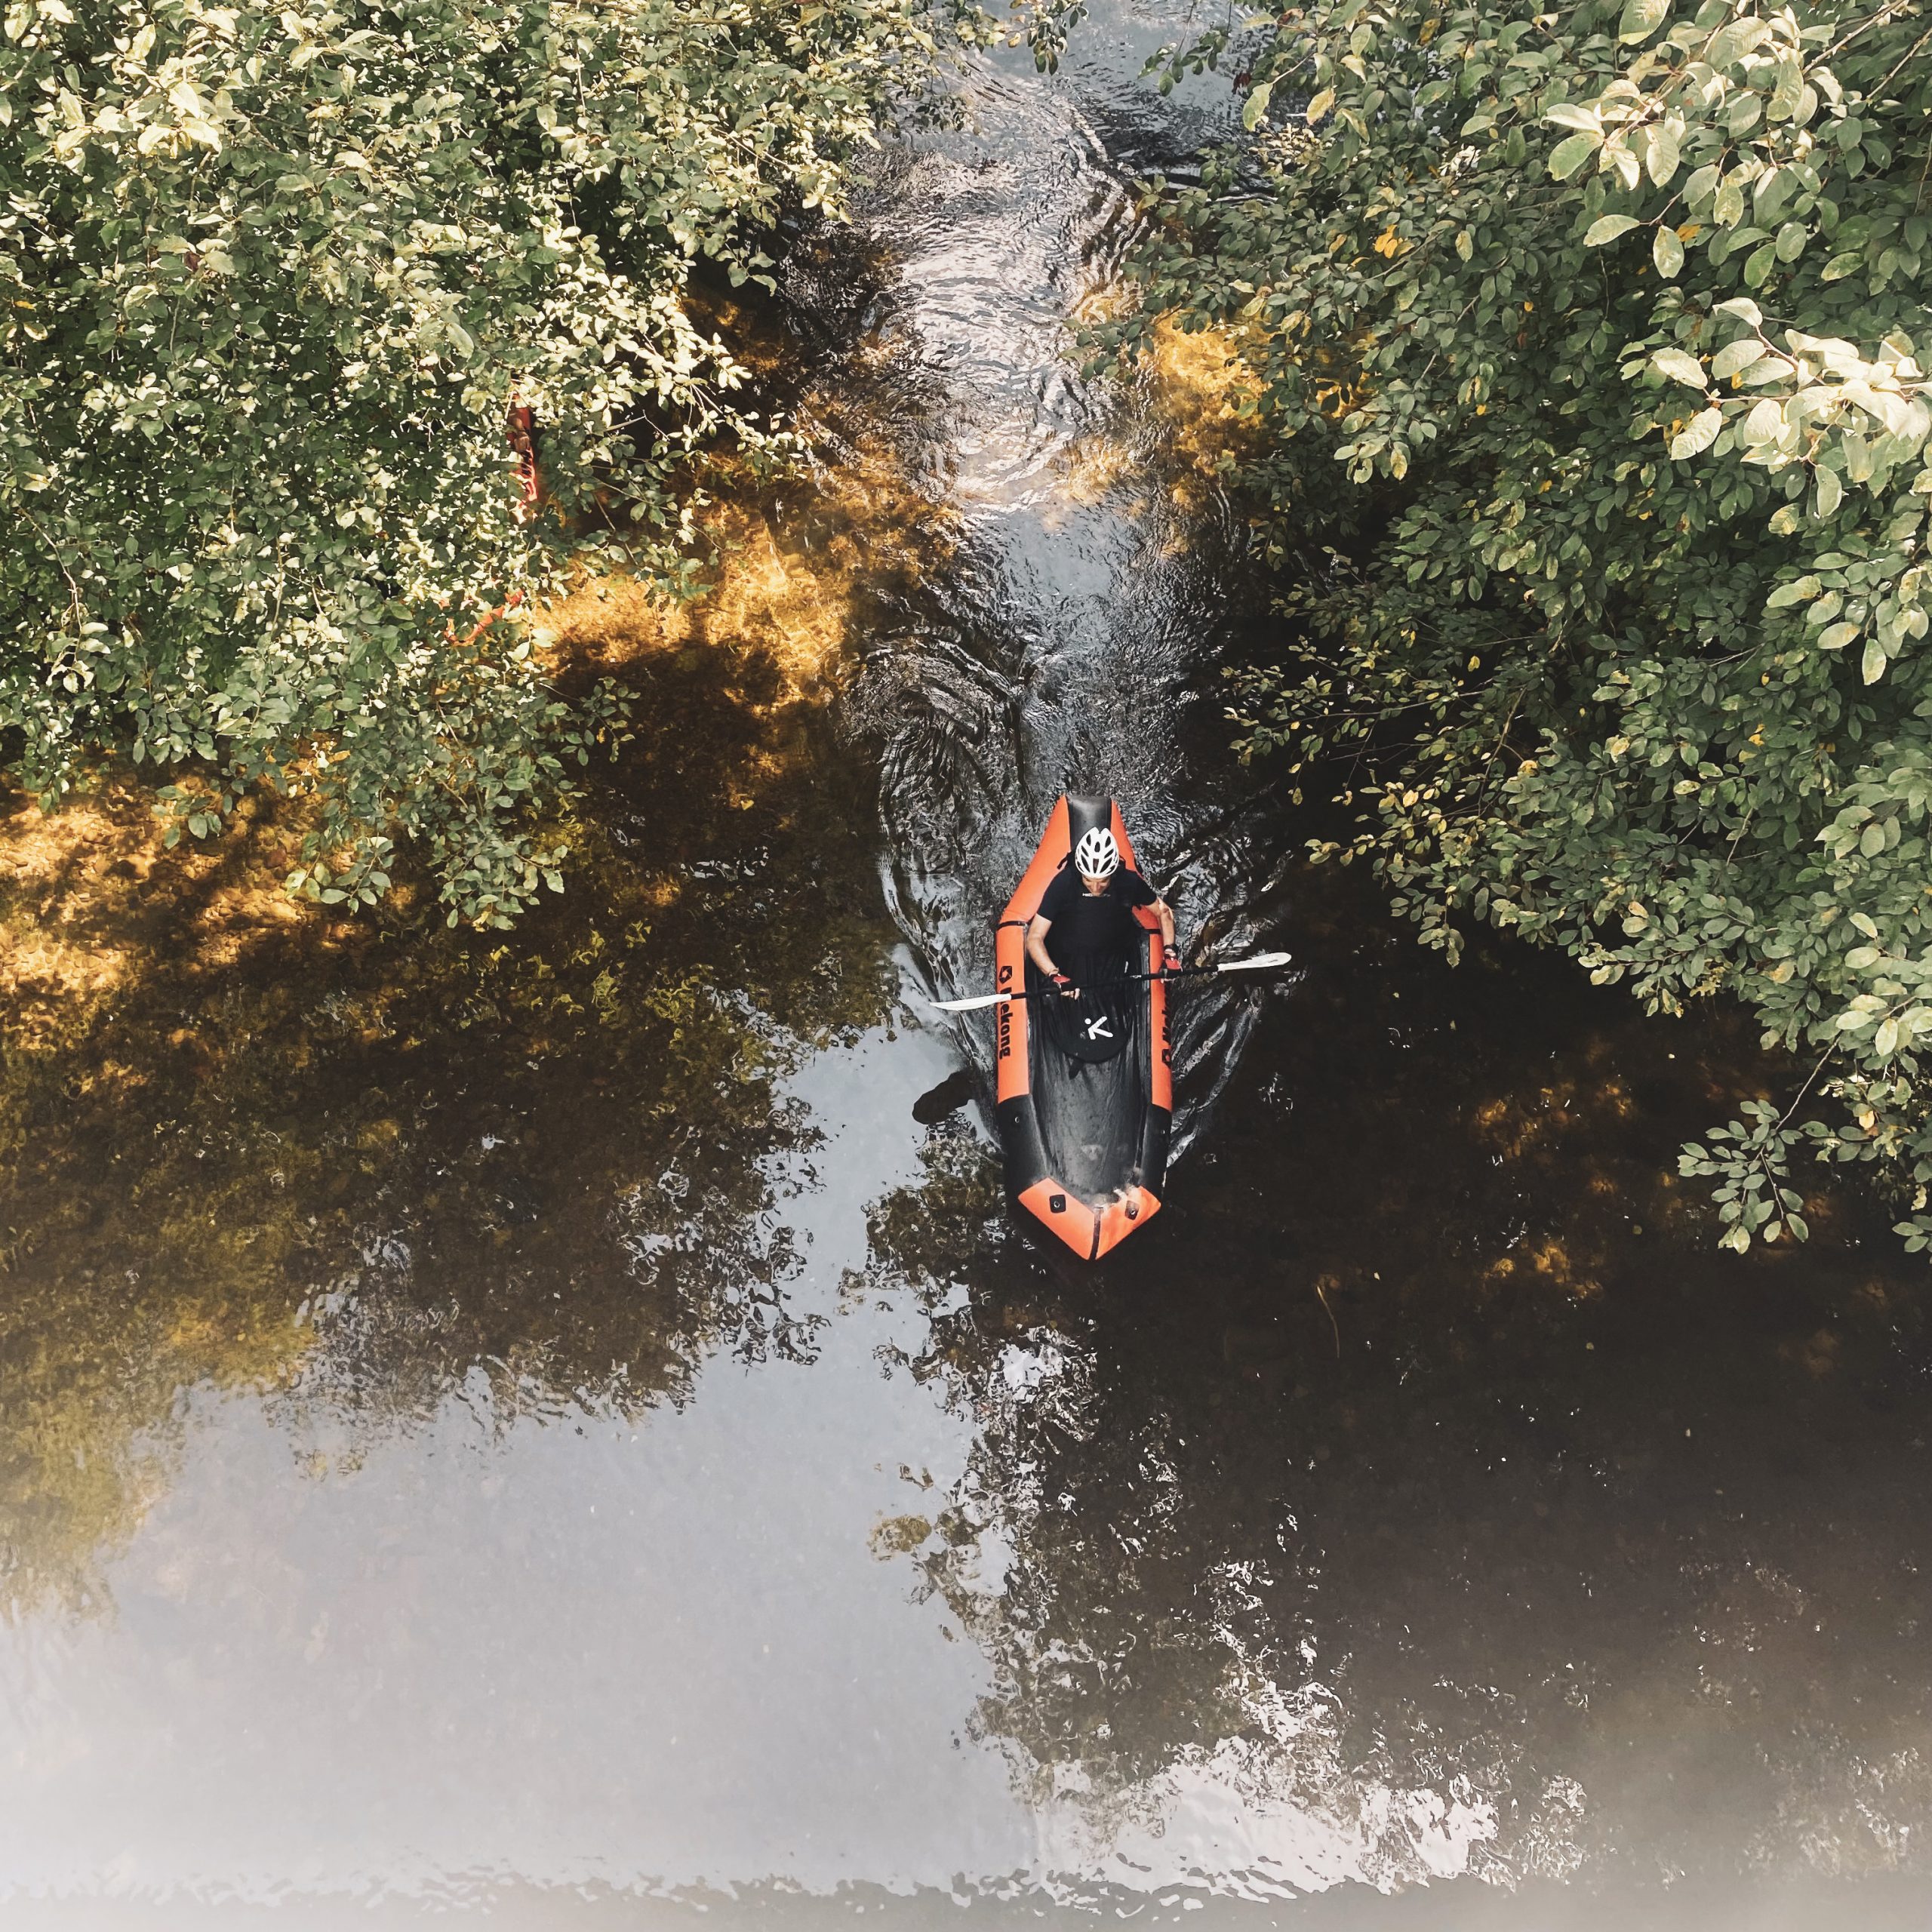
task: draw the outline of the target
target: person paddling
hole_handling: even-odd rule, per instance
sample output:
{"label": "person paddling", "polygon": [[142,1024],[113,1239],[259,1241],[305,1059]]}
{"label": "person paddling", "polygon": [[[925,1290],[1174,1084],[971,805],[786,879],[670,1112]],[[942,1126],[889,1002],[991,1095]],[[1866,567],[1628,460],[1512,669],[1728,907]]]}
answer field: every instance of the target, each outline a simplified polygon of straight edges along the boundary
{"label": "person paddling", "polygon": [[[1080,838],[1072,863],[1048,884],[1027,931],[1025,950],[1030,961],[1063,995],[1078,998],[1083,989],[1097,989],[1119,980],[1131,968],[1141,930],[1132,915],[1134,908],[1150,905],[1160,922],[1166,970],[1179,970],[1184,963],[1177,947],[1175,920],[1171,909],[1137,871],[1122,868],[1118,848],[1110,830],[1096,827]],[[1053,934],[1053,953],[1048,952],[1048,934]]]}

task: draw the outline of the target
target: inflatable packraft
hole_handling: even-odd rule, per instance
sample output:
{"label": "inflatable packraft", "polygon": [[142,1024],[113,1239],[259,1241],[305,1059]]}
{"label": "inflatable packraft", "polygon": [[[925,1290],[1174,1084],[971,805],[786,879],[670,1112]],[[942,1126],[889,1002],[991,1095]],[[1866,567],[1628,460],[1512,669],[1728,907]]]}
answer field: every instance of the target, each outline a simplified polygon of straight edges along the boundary
{"label": "inflatable packraft", "polygon": [[1164,1182],[1172,1113],[1171,1053],[1165,983],[1132,976],[1160,971],[1163,956],[1158,918],[1148,906],[1131,910],[1136,937],[1116,983],[1063,1001],[1026,958],[1026,931],[1055,875],[1072,865],[1074,846],[1091,829],[1111,829],[1126,867],[1139,871],[1118,806],[1110,798],[1065,796],[1055,805],[1038,848],[995,930],[996,989],[1033,995],[995,1008],[997,1117],[1008,1188],[1020,1203],[1084,1259],[1098,1259],[1159,1210]]}

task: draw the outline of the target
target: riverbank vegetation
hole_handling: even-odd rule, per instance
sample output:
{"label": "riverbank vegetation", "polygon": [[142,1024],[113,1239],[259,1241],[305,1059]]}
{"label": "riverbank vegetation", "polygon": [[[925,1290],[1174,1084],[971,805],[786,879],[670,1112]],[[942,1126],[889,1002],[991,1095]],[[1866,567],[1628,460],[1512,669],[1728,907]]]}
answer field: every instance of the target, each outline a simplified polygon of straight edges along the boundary
{"label": "riverbank vegetation", "polygon": [[155,781],[171,837],[210,838],[260,787],[298,795],[303,847],[290,882],[327,906],[374,903],[407,846],[426,867],[450,921],[501,926],[560,875],[555,813],[580,766],[622,737],[628,700],[614,684],[561,693],[528,619],[590,568],[681,595],[703,582],[695,457],[721,448],[754,466],[786,453],[783,429],[749,399],[743,367],[688,300],[694,272],[736,285],[767,275],[772,224],[788,211],[840,211],[849,158],[889,95],[924,72],[935,42],[915,0],[832,0],[798,9],[747,0],[351,0],[281,8],[171,0],[17,0],[0,45],[0,321],[8,376],[0,388],[0,507],[11,537],[0,558],[0,759],[43,798],[66,796],[101,753],[129,755]]}
{"label": "riverbank vegetation", "polygon": [[1913,0],[1777,8],[1747,0],[1570,7],[1330,1],[1168,51],[1164,80],[1212,63],[1236,71],[1252,140],[1189,187],[1151,192],[1156,224],[1133,264],[1141,309],[1095,331],[1104,346],[1138,348],[1155,326],[1215,331],[1241,345],[1263,446],[1241,463],[1296,580],[1281,659],[1230,672],[1243,750],[1363,811],[1357,833],[1321,851],[1374,863],[1426,942],[1454,957],[1474,923],[1555,946],[1663,1013],[1723,990],[1756,1011],[1766,1042],[1803,1057],[1783,1105],[1763,1100],[1684,1153],[1686,1171],[1714,1177],[1729,1246],[1806,1233],[1792,1156],[1874,1163],[1903,1201],[1908,1243],[1932,1244],[1932,655],[1927,655],[1927,267],[1932,267],[1932,21]]}

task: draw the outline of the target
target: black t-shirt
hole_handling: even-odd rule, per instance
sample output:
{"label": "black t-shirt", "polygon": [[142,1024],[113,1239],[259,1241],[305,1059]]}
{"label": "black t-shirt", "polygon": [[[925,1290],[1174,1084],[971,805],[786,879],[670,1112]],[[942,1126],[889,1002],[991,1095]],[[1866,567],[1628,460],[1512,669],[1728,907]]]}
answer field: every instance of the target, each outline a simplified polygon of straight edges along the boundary
{"label": "black t-shirt", "polygon": [[1036,915],[1050,923],[1045,944],[1057,965],[1078,983],[1091,984],[1117,977],[1131,965],[1143,930],[1132,916],[1132,909],[1154,903],[1158,896],[1138,873],[1122,867],[1116,870],[1100,893],[1089,893],[1070,862],[1056,875],[1043,894]]}

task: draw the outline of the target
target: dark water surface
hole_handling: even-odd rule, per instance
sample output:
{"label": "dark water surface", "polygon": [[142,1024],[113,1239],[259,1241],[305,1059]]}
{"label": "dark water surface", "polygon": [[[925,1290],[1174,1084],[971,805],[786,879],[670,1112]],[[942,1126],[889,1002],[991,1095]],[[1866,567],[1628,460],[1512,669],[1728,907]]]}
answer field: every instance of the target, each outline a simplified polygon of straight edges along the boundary
{"label": "dark water surface", "polygon": [[[379,1924],[471,1905],[516,1927],[721,1922],[1031,1922],[1058,1906],[1154,1921],[1349,1927],[1921,1924],[1932,1801],[1925,1276],[1854,1201],[1821,1196],[1802,1253],[1724,1258],[1673,1149],[1768,1075],[1743,1031],[1648,1022],[1549,961],[1483,949],[1455,973],[1420,955],[1350,875],[1305,872],[1226,755],[1199,667],[1266,617],[1241,530],[1146,394],[1084,386],[1069,362],[1066,318],[1106,291],[1133,218],[1126,183],[1231,124],[1223,83],[1159,100],[1133,78],[1164,23],[1115,10],[1089,26],[1056,82],[1003,52],[961,82],[968,129],[915,129],[884,154],[857,231],[801,250],[786,292],[828,472],[773,513],[804,555],[833,512],[841,449],[884,447],[947,528],[924,570],[879,568],[840,700],[800,722],[694,656],[657,672],[649,730],[589,809],[570,898],[501,944],[395,932],[223,965],[157,964],[82,1038],[9,1072],[23,1143],[0,1309],[0,1918],[11,1925]],[[1050,1254],[1006,1216],[974,1094],[988,1038],[938,1023],[921,996],[983,983],[989,926],[1055,795],[1113,789],[1189,932],[1226,953],[1260,936],[1295,949],[1297,973],[1267,1001],[1191,992],[1182,1026],[1186,1138],[1168,1210],[1099,1272]]]}

